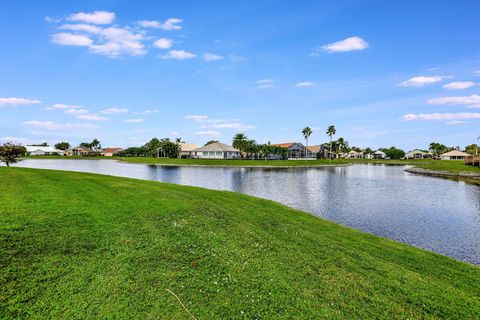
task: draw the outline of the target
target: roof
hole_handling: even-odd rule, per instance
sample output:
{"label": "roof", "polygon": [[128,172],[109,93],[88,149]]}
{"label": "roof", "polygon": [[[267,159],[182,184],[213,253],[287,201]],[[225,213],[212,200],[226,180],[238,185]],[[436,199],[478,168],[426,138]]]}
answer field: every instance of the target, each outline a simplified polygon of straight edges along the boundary
{"label": "roof", "polygon": [[289,143],[285,143],[273,144],[271,145],[274,146],[288,148],[292,146],[292,145],[296,143],[294,142],[287,142]]}
{"label": "roof", "polygon": [[190,143],[179,143],[179,145],[181,149],[181,151],[185,152],[189,152],[194,150],[200,147],[196,144]]}
{"label": "roof", "polygon": [[352,154],[358,154],[360,153],[354,150],[352,150],[347,153]]}
{"label": "roof", "polygon": [[454,150],[450,151],[440,155],[441,157],[456,156],[470,156],[470,154],[457,150]]}
{"label": "roof", "polygon": [[76,147],[68,150],[80,150],[84,151],[91,152],[92,150],[88,148],[80,146],[78,146]]}
{"label": "roof", "polygon": [[315,145],[317,146],[310,146],[306,149],[310,150],[310,152],[316,153],[320,152],[321,148],[321,146],[319,145]]}
{"label": "roof", "polygon": [[124,151],[123,150],[122,148],[106,148],[102,150],[102,153],[115,153],[120,151]]}
{"label": "roof", "polygon": [[53,147],[45,146],[26,146],[26,148],[27,152],[31,152],[39,150],[43,152],[52,153],[62,153],[65,151],[57,149]]}
{"label": "roof", "polygon": [[428,151],[426,151],[418,149],[413,149],[415,150],[408,151],[407,154],[414,153],[426,154],[430,154],[430,152]]}
{"label": "roof", "polygon": [[385,153],[379,150],[378,150],[373,153],[378,155],[380,154],[385,155],[387,155]]}
{"label": "roof", "polygon": [[214,151],[223,152],[238,152],[240,151],[231,146],[218,142],[214,143],[212,143],[205,146],[194,149],[193,151],[198,152],[216,152]]}

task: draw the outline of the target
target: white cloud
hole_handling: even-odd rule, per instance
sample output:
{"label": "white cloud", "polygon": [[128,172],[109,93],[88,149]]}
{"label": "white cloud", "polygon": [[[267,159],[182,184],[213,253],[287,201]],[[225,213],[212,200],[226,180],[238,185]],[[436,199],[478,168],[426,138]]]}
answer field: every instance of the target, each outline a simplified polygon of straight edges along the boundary
{"label": "white cloud", "polygon": [[145,115],[157,113],[160,111],[157,109],[148,109],[140,112],[135,112],[133,113],[141,115]]}
{"label": "white cloud", "polygon": [[105,114],[112,114],[127,113],[129,110],[126,108],[108,108],[101,111],[100,112],[100,113]]}
{"label": "white cloud", "polygon": [[294,87],[310,87],[315,85],[315,83],[310,81],[307,81],[303,82],[299,82],[294,85]]}
{"label": "white cloud", "polygon": [[256,84],[256,88],[259,89],[265,89],[274,88],[275,86],[274,81],[270,79],[260,79],[255,82]]}
{"label": "white cloud", "polygon": [[100,116],[96,114],[81,114],[76,117],[83,120],[94,121],[104,121],[109,120],[108,118],[101,116]]}
{"label": "white cloud", "polygon": [[95,11],[91,13],[87,13],[81,12],[70,15],[67,19],[67,20],[87,23],[104,25],[105,24],[112,24],[115,19],[115,13],[106,11]]}
{"label": "white cloud", "polygon": [[91,52],[109,56],[112,57],[116,57],[122,55],[127,55],[138,56],[146,53],[145,47],[143,43],[144,37],[141,33],[134,33],[127,29],[114,27],[110,27],[102,30],[96,43],[89,46]]}
{"label": "white cloud", "polygon": [[444,124],[451,125],[458,125],[470,123],[468,121],[454,120],[450,121],[449,121]]}
{"label": "white cloud", "polygon": [[360,37],[354,36],[355,37],[350,37],[337,42],[332,43],[321,46],[320,49],[329,53],[345,52],[363,50],[369,47],[369,44]]}
{"label": "white cloud", "polygon": [[177,137],[181,135],[178,131],[171,131],[169,134],[172,136],[177,136]]}
{"label": "white cloud", "polygon": [[474,86],[477,83],[470,81],[459,81],[457,82],[453,82],[443,85],[443,89],[444,88],[448,90],[460,90],[467,89]]}
{"label": "white cloud", "polygon": [[173,59],[182,60],[194,58],[198,55],[195,54],[184,50],[170,50],[167,55],[164,55],[160,57],[163,59]]}
{"label": "white cloud", "polygon": [[480,70],[476,70],[475,69],[474,74],[480,74]]}
{"label": "white cloud", "polygon": [[449,120],[447,121],[459,120],[480,119],[480,113],[432,113],[428,114],[407,114],[400,118],[404,121],[416,121],[421,120],[421,121],[444,120]]}
{"label": "white cloud", "polygon": [[13,143],[16,144],[26,144],[29,140],[28,138],[24,137],[0,137],[0,141]]}
{"label": "white cloud", "polygon": [[452,96],[446,97],[432,98],[427,100],[427,103],[433,105],[469,105],[475,107],[480,107],[480,96],[473,94],[475,95],[465,96]]}
{"label": "white cloud", "polygon": [[68,109],[63,112],[66,114],[75,115],[88,114],[88,110],[84,109]]}
{"label": "white cloud", "polygon": [[61,104],[55,104],[51,106],[46,108],[46,110],[52,110],[57,109],[61,110],[70,109],[84,109],[84,107],[79,105]]}
{"label": "white cloud", "polygon": [[208,119],[208,116],[204,115],[188,115],[184,117],[184,119],[191,120],[198,122],[200,122],[204,121]]}
{"label": "white cloud", "polygon": [[177,25],[183,21],[182,19],[174,18],[169,18],[163,23],[153,20],[146,20],[138,21],[139,25],[145,28],[155,28],[167,30],[177,30],[182,29],[182,26]]}
{"label": "white cloud", "polygon": [[140,123],[145,121],[145,119],[139,118],[135,118],[133,119],[128,119],[124,120],[124,122],[129,123]]}
{"label": "white cloud", "polygon": [[59,29],[63,29],[67,30],[76,31],[86,32],[89,33],[96,34],[100,33],[103,29],[97,26],[86,24],[64,24],[59,27]]}
{"label": "white cloud", "polygon": [[8,97],[10,98],[0,98],[0,107],[5,106],[17,107],[18,106],[28,105],[41,103],[41,101],[36,99],[17,98],[13,97]]}
{"label": "white cloud", "polygon": [[167,49],[171,48],[173,44],[173,40],[168,38],[159,38],[161,39],[157,39],[153,44],[154,47],[161,49]]}
{"label": "white cloud", "polygon": [[215,123],[211,125],[206,126],[202,126],[202,128],[213,127],[211,128],[224,129],[233,129],[242,130],[255,129],[256,127],[257,126],[243,124],[241,123],[236,122],[232,123]]}
{"label": "white cloud", "polygon": [[409,79],[399,84],[399,86],[406,87],[411,87],[409,86],[418,87],[424,87],[422,86],[433,84],[442,81],[442,77],[438,76],[417,76]]}
{"label": "white cloud", "polygon": [[222,133],[218,131],[210,130],[208,131],[198,131],[193,133],[194,135],[199,136],[205,136],[218,137],[222,136]]}
{"label": "white cloud", "polygon": [[211,53],[206,53],[203,55],[203,59],[208,62],[213,61],[219,60],[223,59],[223,56]]}
{"label": "white cloud", "polygon": [[32,121],[27,121],[22,123],[25,125],[30,126],[36,128],[53,131],[70,130],[85,130],[97,128],[99,127],[93,125],[87,124],[81,124],[61,123],[57,123],[50,121],[40,121],[34,120]]}
{"label": "white cloud", "polygon": [[60,45],[69,46],[84,46],[88,47],[92,45],[93,41],[93,40],[88,37],[88,36],[80,34],[64,33],[58,33],[53,35],[51,40],[52,42]]}

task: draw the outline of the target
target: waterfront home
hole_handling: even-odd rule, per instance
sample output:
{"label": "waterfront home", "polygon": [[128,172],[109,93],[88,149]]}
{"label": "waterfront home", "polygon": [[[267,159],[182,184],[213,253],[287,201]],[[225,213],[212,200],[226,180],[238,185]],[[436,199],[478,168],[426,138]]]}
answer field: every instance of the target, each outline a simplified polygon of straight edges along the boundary
{"label": "waterfront home", "polygon": [[104,148],[100,153],[101,156],[110,157],[114,156],[115,154],[120,152],[124,150],[121,148]]}
{"label": "waterfront home", "polygon": [[179,143],[179,153],[178,157],[181,158],[192,158],[193,150],[194,150],[200,147],[199,146],[195,144],[191,143]]}
{"label": "waterfront home", "polygon": [[412,150],[406,153],[405,158],[406,159],[426,159],[433,158],[433,154],[430,152],[422,150],[416,149],[414,150]]}
{"label": "waterfront home", "polygon": [[79,146],[74,148],[66,150],[65,153],[68,156],[96,156],[100,154],[99,152],[91,150],[91,149],[85,147]]}
{"label": "waterfront home", "polygon": [[52,147],[46,146],[26,146],[26,154],[30,156],[34,156],[55,155],[59,155],[63,156],[65,153],[65,151]]}
{"label": "waterfront home", "polygon": [[224,144],[219,142],[215,142],[192,150],[192,157],[196,158],[207,159],[235,159],[240,157],[240,151],[229,145]]}
{"label": "waterfront home", "polygon": [[362,152],[358,152],[354,150],[349,151],[346,155],[346,158],[351,159],[362,159],[364,156]]}
{"label": "waterfront home", "polygon": [[[307,149],[306,148],[302,143],[292,142],[287,142],[289,143],[285,143],[273,144],[273,146],[282,147],[288,149],[288,153],[287,157],[289,160],[300,159],[305,159],[305,155],[307,154],[307,158],[314,159],[316,159],[316,154],[320,151],[321,147],[319,146],[312,146]],[[316,152],[314,151],[319,150]]]}
{"label": "waterfront home", "polygon": [[378,150],[373,153],[373,158],[376,159],[384,159],[386,158],[386,154],[383,152],[379,150]]}
{"label": "waterfront home", "polygon": [[445,160],[465,160],[466,157],[471,156],[470,154],[457,150],[454,150],[450,151],[440,155],[440,159]]}

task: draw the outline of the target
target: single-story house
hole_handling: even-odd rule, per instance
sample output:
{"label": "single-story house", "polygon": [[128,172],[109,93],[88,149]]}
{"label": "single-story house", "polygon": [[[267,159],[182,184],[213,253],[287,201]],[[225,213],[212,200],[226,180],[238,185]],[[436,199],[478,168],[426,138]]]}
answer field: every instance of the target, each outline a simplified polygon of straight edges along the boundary
{"label": "single-story house", "polygon": [[235,159],[240,157],[240,151],[229,145],[218,142],[212,143],[192,150],[192,155],[194,158],[211,159]]}
{"label": "single-story house", "polygon": [[114,156],[115,154],[120,152],[124,150],[121,148],[104,148],[100,153],[101,156],[110,157]]}
{"label": "single-story house", "polygon": [[179,147],[180,149],[178,157],[181,158],[192,158],[192,154],[195,149],[199,148],[200,147],[196,144],[190,143],[179,143]]}
{"label": "single-story house", "polygon": [[406,159],[424,159],[433,158],[433,154],[430,152],[422,150],[416,149],[414,150],[412,150],[406,153],[405,158]]}
{"label": "single-story house", "polygon": [[363,154],[364,153],[360,152],[354,150],[349,151],[346,155],[346,158],[353,159],[361,159],[363,158]]}
{"label": "single-story house", "polygon": [[26,146],[26,154],[30,156],[37,156],[50,155],[57,154],[62,156],[65,155],[65,151],[52,147],[46,146]]}
{"label": "single-story house", "polygon": [[74,148],[66,150],[65,153],[68,156],[95,156],[99,155],[99,152],[91,150],[91,149],[85,147],[79,146]]}
{"label": "single-story house", "polygon": [[378,150],[373,153],[373,158],[376,159],[384,159],[386,158],[386,154],[383,152],[379,150]]}
{"label": "single-story house", "polygon": [[443,160],[464,160],[467,156],[471,156],[470,154],[457,150],[454,150],[450,151],[440,155],[440,158]]}
{"label": "single-story house", "polygon": [[[314,159],[316,159],[316,154],[320,151],[320,146],[313,146],[312,146],[307,149],[305,147],[302,143],[292,142],[288,142],[290,143],[285,143],[273,144],[273,146],[281,147],[289,149],[288,150],[288,159],[304,159],[305,157],[305,153],[307,153],[307,158]],[[316,149],[317,151],[317,147],[318,147],[318,152],[315,152]]]}

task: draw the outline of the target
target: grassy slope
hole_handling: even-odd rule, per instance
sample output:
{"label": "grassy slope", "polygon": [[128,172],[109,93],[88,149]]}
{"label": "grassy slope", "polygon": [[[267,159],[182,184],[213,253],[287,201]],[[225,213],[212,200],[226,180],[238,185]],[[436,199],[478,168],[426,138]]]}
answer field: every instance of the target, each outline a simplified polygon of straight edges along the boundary
{"label": "grassy slope", "polygon": [[0,167],[0,314],[7,318],[46,318],[187,319],[186,312],[166,289],[174,291],[198,319],[227,318],[386,318],[474,318],[480,314],[480,268],[401,244],[358,232],[269,201],[238,194],[138,180],[80,173]]}
{"label": "grassy slope", "polygon": [[453,172],[476,172],[480,173],[480,168],[476,166],[466,165],[464,161],[450,160],[429,160],[425,159],[417,160],[368,160],[361,159],[357,160],[349,160],[350,163],[363,163],[380,164],[403,165],[413,165],[417,167],[434,170],[439,170]]}

